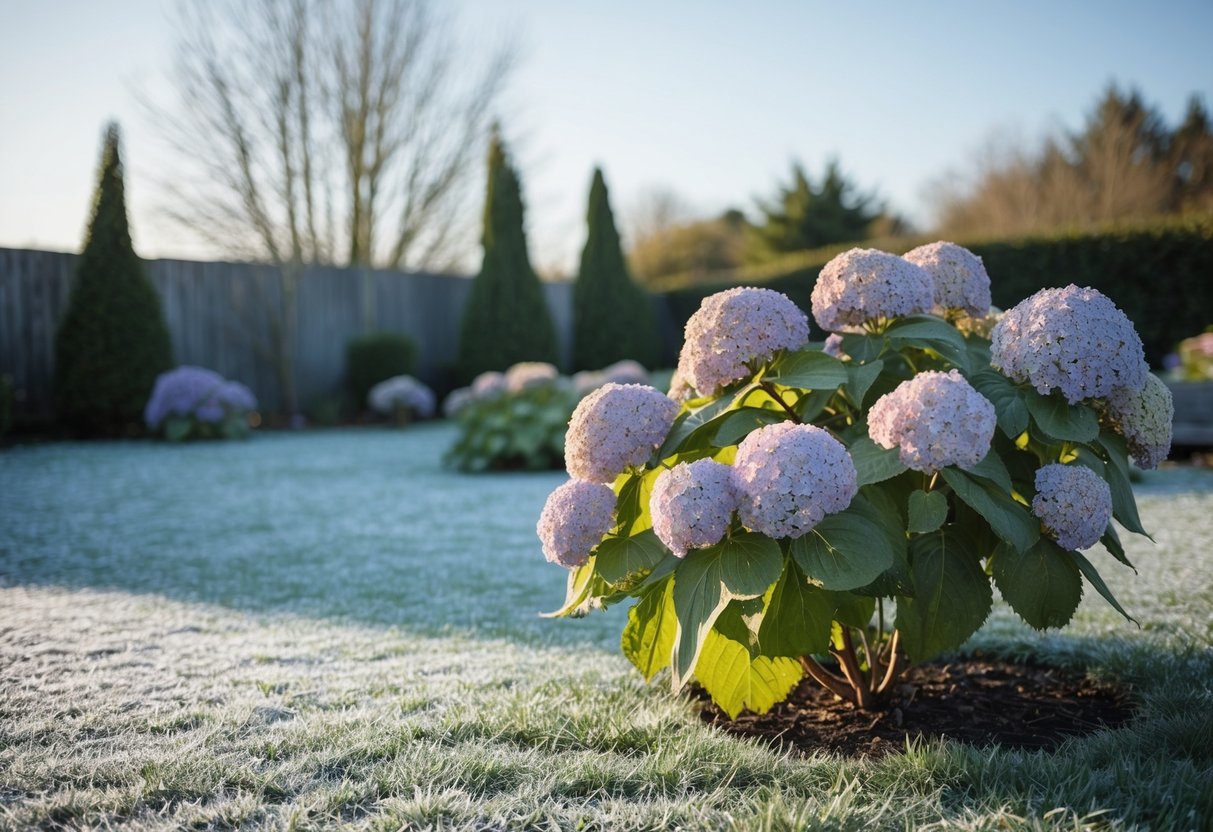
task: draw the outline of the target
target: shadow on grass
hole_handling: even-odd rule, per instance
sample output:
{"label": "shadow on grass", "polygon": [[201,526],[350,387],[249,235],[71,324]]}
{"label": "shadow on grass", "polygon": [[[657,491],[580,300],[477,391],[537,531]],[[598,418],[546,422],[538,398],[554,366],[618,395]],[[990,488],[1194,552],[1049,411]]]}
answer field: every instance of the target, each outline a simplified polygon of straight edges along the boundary
{"label": "shadow on grass", "polygon": [[251,612],[284,612],[397,627],[425,635],[461,633],[542,643],[585,644],[615,650],[624,610],[575,621],[540,620],[538,612],[559,607],[564,597],[566,571],[544,561],[534,526],[547,494],[566,478],[563,472],[466,475],[443,469],[440,458],[455,436],[450,425],[427,424],[403,430],[369,429],[258,435],[246,442],[173,445],[150,442],[64,443],[10,449],[0,457],[0,583],[109,589],[217,604]]}

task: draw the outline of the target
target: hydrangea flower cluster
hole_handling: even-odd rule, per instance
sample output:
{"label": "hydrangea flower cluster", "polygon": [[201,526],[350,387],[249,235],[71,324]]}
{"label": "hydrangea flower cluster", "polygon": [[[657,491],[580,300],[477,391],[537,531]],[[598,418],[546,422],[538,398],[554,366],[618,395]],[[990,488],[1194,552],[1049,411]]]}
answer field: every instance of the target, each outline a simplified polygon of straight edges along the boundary
{"label": "hydrangea flower cluster", "polygon": [[546,362],[519,362],[507,369],[504,375],[504,383],[506,392],[515,393],[534,387],[546,386],[557,382],[560,377],[560,373],[554,365]]}
{"label": "hydrangea flower cluster", "polygon": [[594,482],[610,483],[627,468],[643,464],[666,437],[680,408],[676,403],[654,388],[643,385],[624,385],[608,383],[581,400],[570,419],[565,446],[566,468],[572,476]]}
{"label": "hydrangea flower cluster", "polygon": [[732,383],[746,377],[751,371],[748,364],[768,359],[781,349],[798,349],[807,342],[809,331],[807,317],[788,297],[772,290],[748,287],[738,287],[709,296],[688,320],[685,329],[685,339],[679,361],[684,380],[702,395],[711,395]]}
{"label": "hydrangea flower cluster", "polygon": [[373,386],[368,394],[368,404],[375,412],[385,415],[393,415],[399,410],[407,411],[417,418],[429,418],[434,415],[436,408],[436,399],[432,389],[408,374],[392,377]]}
{"label": "hydrangea flower cluster", "polygon": [[607,383],[626,384],[649,384],[649,374],[639,362],[625,359],[614,363],[597,371],[586,370],[574,374],[572,378],[573,388],[579,396],[584,396]]}
{"label": "hydrangea flower cluster", "polygon": [[960,310],[973,317],[986,316],[991,304],[990,279],[981,258],[964,248],[951,242],[938,241],[915,248],[903,255],[904,260],[921,267],[929,273],[934,283],[934,306],[937,311]]}
{"label": "hydrangea flower cluster", "polygon": [[830,333],[825,340],[822,348],[822,352],[833,357],[842,359],[845,355],[842,348],[843,342],[843,338],[841,334],[837,333]]}
{"label": "hydrangea flower cluster", "polygon": [[1156,376],[1149,374],[1145,385],[1139,392],[1124,388],[1116,389],[1106,400],[1105,413],[1117,431],[1124,437],[1138,467],[1145,469],[1155,469],[1169,454],[1172,437],[1174,410],[1173,398],[1170,389]]}
{"label": "hydrangea flower cluster", "polygon": [[471,384],[470,388],[474,396],[481,399],[488,398],[504,394],[507,388],[505,374],[495,371],[488,371],[478,374]]}
{"label": "hydrangea flower cluster", "polygon": [[585,563],[593,550],[613,527],[616,496],[610,487],[602,484],[573,479],[555,489],[549,496],[536,526],[546,560],[572,569]]}
{"label": "hydrangea flower cluster", "polygon": [[451,391],[443,401],[442,410],[444,417],[451,419],[455,418],[463,411],[477,400],[475,393],[471,387],[462,387]]}
{"label": "hydrangea flower cluster", "polygon": [[1111,493],[1107,482],[1092,470],[1083,466],[1056,464],[1043,465],[1035,474],[1035,485],[1037,493],[1032,502],[1032,510],[1062,549],[1079,550],[1090,548],[1102,537],[1113,514]]}
{"label": "hydrangea flower cluster", "polygon": [[1059,389],[1071,405],[1087,399],[1108,397],[1119,387],[1139,392],[1145,384],[1148,372],[1141,341],[1131,321],[1105,296],[1096,290],[1070,285],[1061,289],[1043,289],[1005,313],[992,332],[991,365],[1013,381],[1030,383],[1041,395]]}
{"label": "hydrangea flower cluster", "polygon": [[811,297],[813,315],[819,326],[829,332],[841,331],[849,327],[858,327],[870,321],[927,312],[933,307],[935,289],[931,275],[923,268],[900,257],[873,249],[855,248],[834,257],[823,268],[814,286]]}
{"label": "hydrangea flower cluster", "polygon": [[144,421],[149,428],[156,430],[172,415],[210,424],[218,424],[230,416],[240,416],[257,408],[256,398],[246,386],[238,382],[227,380],[215,371],[191,365],[182,365],[157,377],[144,413]]}
{"label": "hydrangea flower cluster", "polygon": [[654,532],[676,557],[683,558],[690,549],[714,545],[722,539],[728,529],[738,505],[739,497],[731,467],[711,459],[703,459],[688,463],[680,463],[659,474],[653,488],[650,504]]}
{"label": "hydrangea flower cluster", "polygon": [[848,507],[858,490],[856,469],[844,446],[823,429],[812,425],[780,422],[754,430],[739,444],[734,463],[734,478],[740,492],[739,517],[747,528],[775,538],[797,538],[807,533],[827,515],[842,511]]}
{"label": "hydrangea flower cluster", "polygon": [[932,371],[924,372],[902,383],[874,403],[869,412],[869,434],[873,441],[885,448],[898,448],[900,461],[913,470],[934,473],[949,465],[968,468],[978,464],[989,451],[996,423],[996,412],[992,403],[974,389],[956,369],[947,373]]}

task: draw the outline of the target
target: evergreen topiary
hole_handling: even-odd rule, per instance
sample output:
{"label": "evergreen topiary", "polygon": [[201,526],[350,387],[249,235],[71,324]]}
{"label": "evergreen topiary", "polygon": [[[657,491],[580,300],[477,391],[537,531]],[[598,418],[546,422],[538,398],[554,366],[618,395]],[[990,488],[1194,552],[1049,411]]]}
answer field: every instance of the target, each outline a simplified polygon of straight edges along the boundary
{"label": "evergreen topiary", "polygon": [[361,411],[368,408],[368,392],[377,384],[393,377],[415,374],[416,343],[405,334],[394,332],[376,332],[357,337],[348,341],[346,349],[346,380],[354,401],[356,410]]}
{"label": "evergreen topiary", "polygon": [[655,316],[649,297],[630,277],[610,207],[608,193],[601,170],[596,168],[591,185],[587,217],[588,233],[573,294],[573,368],[584,370],[599,368],[623,359],[633,359],[648,367],[656,366],[659,347]]}
{"label": "evergreen topiary", "polygon": [[106,129],[94,208],[84,249],[79,259],[67,309],[56,336],[54,392],[58,416],[68,427],[88,435],[121,435],[141,424],[143,410],[157,376],[172,367],[172,347],[158,296],[131,244],[127,218],[117,124],[112,124]]}
{"label": "evergreen topiary", "polygon": [[465,381],[484,371],[503,368],[522,361],[558,361],[555,331],[542,289],[529,261],[523,223],[523,207],[517,174],[509,162],[499,135],[495,132],[491,139],[488,163],[488,182],[484,218],[482,268],[474,281],[463,315],[459,355],[459,372]]}

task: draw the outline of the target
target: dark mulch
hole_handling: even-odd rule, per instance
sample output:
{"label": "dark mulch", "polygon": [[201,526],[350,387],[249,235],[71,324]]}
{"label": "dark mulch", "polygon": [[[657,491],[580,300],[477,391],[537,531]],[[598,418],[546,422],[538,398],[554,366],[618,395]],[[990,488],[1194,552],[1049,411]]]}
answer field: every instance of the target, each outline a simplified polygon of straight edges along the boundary
{"label": "dark mulch", "polygon": [[825,749],[848,756],[879,756],[904,750],[908,738],[941,737],[978,746],[997,744],[1010,748],[1051,750],[1069,736],[1090,734],[1103,727],[1114,728],[1127,723],[1133,714],[1125,693],[1102,686],[1082,676],[1056,668],[968,658],[946,663],[932,663],[911,668],[880,711],[860,711],[806,678],[787,700],[763,715],[744,713],[734,721],[708,701],[701,712],[704,720],[724,730],[744,736],[761,738],[780,748],[793,748],[804,753]]}

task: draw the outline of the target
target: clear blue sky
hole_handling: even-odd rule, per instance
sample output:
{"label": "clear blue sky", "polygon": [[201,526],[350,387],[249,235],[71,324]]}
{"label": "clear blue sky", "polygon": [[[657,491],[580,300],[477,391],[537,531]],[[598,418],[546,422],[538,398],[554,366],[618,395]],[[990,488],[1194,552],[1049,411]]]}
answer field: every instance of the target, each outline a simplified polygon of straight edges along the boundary
{"label": "clear blue sky", "polygon": [[[446,0],[469,40],[515,34],[524,60],[509,90],[507,122],[523,172],[533,259],[547,271],[572,268],[584,236],[584,204],[593,164],[603,164],[617,214],[626,213],[646,187],[669,187],[705,215],[733,206],[748,210],[786,176],[793,157],[817,172],[834,155],[853,178],[923,225],[931,220],[925,187],[951,169],[963,169],[976,150],[1000,130],[1032,140],[1054,127],[1076,127],[1108,81],[1137,86],[1173,123],[1194,92],[1213,108],[1213,1],[980,3],[646,2],[583,3],[564,0]],[[136,100],[136,88],[155,96],[169,93],[161,77],[171,58],[170,0],[0,0],[0,245],[75,250],[82,240],[102,125],[113,117],[124,126],[129,198],[137,247],[144,256],[206,256],[206,250],[179,237],[158,222],[154,172],[169,163]]]}

